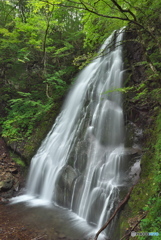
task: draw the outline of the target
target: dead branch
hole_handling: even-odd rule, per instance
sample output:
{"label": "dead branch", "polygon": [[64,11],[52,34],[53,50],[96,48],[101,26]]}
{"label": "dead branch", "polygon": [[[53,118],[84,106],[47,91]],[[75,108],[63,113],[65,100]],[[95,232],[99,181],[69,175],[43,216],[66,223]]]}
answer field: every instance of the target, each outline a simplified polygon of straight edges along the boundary
{"label": "dead branch", "polygon": [[121,202],[113,214],[110,218],[104,225],[96,234],[94,240],[98,240],[97,239],[99,235],[109,224],[115,216],[117,213],[128,200],[132,191],[134,186],[132,186],[122,202]]}
{"label": "dead branch", "polygon": [[148,212],[144,213],[142,217],[141,216],[140,220],[138,220],[136,224],[132,227],[128,233],[123,236],[120,240],[122,240],[126,237],[130,235],[131,233],[141,221],[142,219],[146,217],[147,213]]}

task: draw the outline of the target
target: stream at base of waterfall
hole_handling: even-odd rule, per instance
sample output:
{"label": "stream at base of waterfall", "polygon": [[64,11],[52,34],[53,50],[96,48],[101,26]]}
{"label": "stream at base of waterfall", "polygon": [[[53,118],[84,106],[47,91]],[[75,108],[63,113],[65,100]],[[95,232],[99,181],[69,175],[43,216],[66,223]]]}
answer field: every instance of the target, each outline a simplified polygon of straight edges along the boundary
{"label": "stream at base of waterfall", "polygon": [[[78,235],[75,239],[86,237],[86,239],[95,234],[110,217],[118,205],[120,201],[126,194],[133,181],[133,175],[129,173],[134,163],[134,159],[131,159],[125,146],[125,142],[126,136],[124,126],[124,118],[122,94],[120,90],[123,85],[123,79],[124,73],[122,55],[122,43],[124,29],[113,33],[104,43],[98,53],[98,55],[78,76],[76,82],[70,91],[60,114],[57,118],[55,123],[36,154],[32,159],[25,194],[12,200],[13,203],[21,203],[43,212],[46,220],[51,218],[54,225],[59,223],[62,230],[68,229],[68,235],[74,236],[76,231]],[[118,240],[119,229],[117,216],[98,239],[109,239]]]}

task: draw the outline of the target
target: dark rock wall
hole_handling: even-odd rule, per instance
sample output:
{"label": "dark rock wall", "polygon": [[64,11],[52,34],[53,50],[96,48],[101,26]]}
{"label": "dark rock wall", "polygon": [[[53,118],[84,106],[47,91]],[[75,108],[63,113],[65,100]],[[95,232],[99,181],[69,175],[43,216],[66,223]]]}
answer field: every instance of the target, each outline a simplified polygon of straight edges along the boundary
{"label": "dark rock wall", "polygon": [[12,159],[10,156],[8,149],[3,139],[1,137],[0,140],[0,202],[5,202],[8,198],[12,197],[15,193],[19,191],[19,190],[22,185],[22,172],[21,167],[16,164]]}
{"label": "dark rock wall", "polygon": [[[146,77],[145,71],[145,67],[139,63],[145,61],[144,52],[143,46],[141,44],[138,39],[137,31],[133,30],[127,30],[124,37],[124,48],[123,46],[124,52],[124,58],[125,78],[125,84],[124,82],[125,87],[133,87],[137,88],[138,87],[140,83],[144,81]],[[127,92],[125,97],[124,99],[124,103],[126,111],[125,112],[125,120],[129,121],[137,122],[138,125],[142,125],[142,124],[144,120],[144,111],[147,110],[142,108],[144,107],[139,106],[139,102],[136,100],[134,100],[135,95],[136,97],[136,92],[132,90],[128,92]],[[142,121],[139,120],[142,119]]]}
{"label": "dark rock wall", "polygon": [[144,139],[144,129],[146,129],[150,123],[149,109],[147,105],[139,100],[135,98],[139,92],[139,88],[140,84],[144,82],[146,78],[146,70],[145,66],[140,63],[145,61],[144,49],[142,45],[139,40],[137,32],[135,29],[131,30],[127,29],[124,36],[123,54],[125,74],[124,79],[124,87],[133,87],[133,89],[127,91],[124,97],[124,109],[125,129],[127,133],[126,146],[128,147],[132,145],[140,147],[143,143]]}

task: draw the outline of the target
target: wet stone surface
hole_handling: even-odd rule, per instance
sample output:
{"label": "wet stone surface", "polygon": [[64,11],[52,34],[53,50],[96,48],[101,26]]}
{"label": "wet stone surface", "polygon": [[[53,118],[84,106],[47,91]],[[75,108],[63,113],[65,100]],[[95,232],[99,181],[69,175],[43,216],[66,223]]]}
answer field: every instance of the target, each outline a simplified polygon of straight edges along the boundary
{"label": "wet stone surface", "polygon": [[52,225],[52,222],[50,226],[50,221],[47,221],[45,225],[46,218],[45,217],[38,220],[35,215],[35,212],[31,209],[29,210],[24,207],[24,209],[20,208],[16,205],[1,204],[3,203],[0,204],[0,240],[85,240],[87,239],[71,238],[66,237],[64,233],[59,232],[59,229],[55,229],[56,226]]}
{"label": "wet stone surface", "polygon": [[20,193],[24,184],[24,179],[21,173],[21,168],[14,162],[13,162],[6,145],[3,139],[0,137],[0,240],[89,240],[89,238],[80,237],[81,233],[78,233],[70,228],[70,223],[66,220],[57,219],[57,216],[54,216],[54,211],[41,208],[30,208],[25,206],[25,204],[10,205],[10,199]]}
{"label": "wet stone surface", "polygon": [[27,205],[23,203],[15,204],[10,204],[10,202],[0,202],[0,240],[90,240],[94,238],[86,238],[82,232],[82,227],[80,230],[72,228],[72,222],[68,217],[64,216],[65,210],[54,210],[54,208],[38,207],[31,207],[25,206]]}
{"label": "wet stone surface", "polygon": [[9,197],[10,199],[13,195],[15,193],[19,190],[21,178],[21,176],[20,171],[21,173],[20,167],[13,161],[12,160],[10,156],[6,145],[2,138],[0,138],[0,202],[6,202]]}

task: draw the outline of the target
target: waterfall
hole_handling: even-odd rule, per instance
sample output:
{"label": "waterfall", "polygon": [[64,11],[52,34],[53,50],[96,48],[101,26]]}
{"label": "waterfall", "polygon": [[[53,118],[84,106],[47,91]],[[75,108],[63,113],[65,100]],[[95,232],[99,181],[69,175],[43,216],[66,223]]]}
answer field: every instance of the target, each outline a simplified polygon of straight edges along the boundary
{"label": "waterfall", "polygon": [[[75,84],[69,93],[61,112],[52,128],[36,154],[32,159],[27,184],[26,200],[36,205],[40,204],[55,204],[68,209],[93,226],[98,229],[104,224],[111,215],[118,203],[120,191],[128,184],[126,180],[127,160],[124,151],[124,121],[122,103],[122,92],[114,90],[121,88],[123,83],[123,71],[122,48],[123,30],[118,32],[114,32],[105,42],[99,51],[98,55],[79,75]],[[111,227],[107,229],[110,231]]]}

